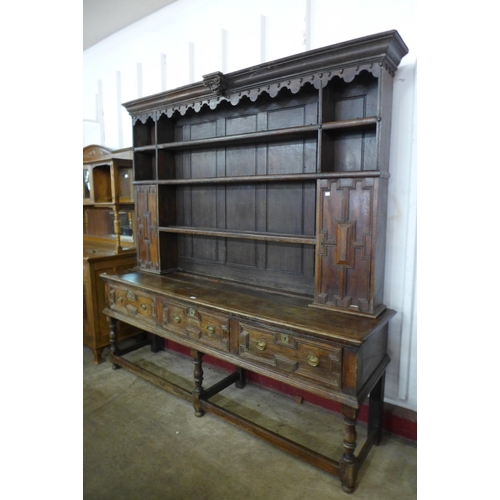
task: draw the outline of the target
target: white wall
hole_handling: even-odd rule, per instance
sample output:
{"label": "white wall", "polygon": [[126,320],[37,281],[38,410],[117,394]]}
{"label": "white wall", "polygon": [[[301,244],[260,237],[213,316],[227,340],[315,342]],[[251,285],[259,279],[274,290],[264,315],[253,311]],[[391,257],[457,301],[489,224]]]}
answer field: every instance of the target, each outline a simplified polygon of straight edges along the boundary
{"label": "white wall", "polygon": [[132,128],[130,118],[120,103],[201,80],[202,75],[216,71],[229,72],[310,49],[396,28],[410,49],[395,75],[389,197],[389,209],[385,304],[399,312],[390,325],[389,353],[392,360],[387,373],[386,400],[396,405],[417,410],[416,249],[416,93],[417,71],[416,0],[252,0],[179,0],[169,6],[126,28],[85,51],[83,55],[83,145],[100,144],[115,149],[132,146]]}

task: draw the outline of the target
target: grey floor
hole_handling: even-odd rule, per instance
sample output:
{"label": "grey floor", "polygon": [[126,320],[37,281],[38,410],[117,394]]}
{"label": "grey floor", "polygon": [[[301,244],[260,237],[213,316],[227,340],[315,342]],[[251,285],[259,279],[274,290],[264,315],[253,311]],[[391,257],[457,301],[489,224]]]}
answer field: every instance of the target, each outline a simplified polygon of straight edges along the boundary
{"label": "grey floor", "polygon": [[[372,448],[358,475],[357,488],[353,495],[344,494],[337,478],[255,437],[212,414],[197,419],[190,403],[161,389],[123,369],[112,370],[106,350],[104,363],[96,366],[90,349],[84,346],[83,359],[83,479],[83,499],[88,500],[264,500],[327,499],[378,500],[408,500],[417,498],[417,445],[393,435],[384,435],[380,446]],[[247,418],[336,460],[342,455],[343,422],[338,414],[307,403],[298,404],[293,398],[249,383],[242,391],[232,386],[213,398],[218,404],[236,411]],[[192,363],[189,357],[169,352],[152,354],[148,347],[127,355],[132,359],[188,389],[192,386]],[[225,376],[225,372],[204,363],[205,387]],[[364,424],[358,424],[358,442],[361,446],[367,433]]]}

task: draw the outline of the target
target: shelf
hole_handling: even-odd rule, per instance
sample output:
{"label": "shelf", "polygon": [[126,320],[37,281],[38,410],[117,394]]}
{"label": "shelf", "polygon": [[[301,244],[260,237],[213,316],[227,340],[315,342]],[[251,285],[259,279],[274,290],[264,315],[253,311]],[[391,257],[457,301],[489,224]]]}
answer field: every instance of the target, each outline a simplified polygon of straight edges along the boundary
{"label": "shelf", "polygon": [[306,134],[314,135],[319,129],[319,125],[308,125],[298,127],[240,134],[187,141],[182,141],[163,144],[158,144],[158,149],[178,150],[211,147],[215,147],[220,145],[233,144],[242,144],[268,140],[270,141],[287,140],[296,137],[301,138]]}
{"label": "shelf", "polygon": [[88,203],[90,202],[85,202],[84,205],[87,206],[91,206],[97,208],[112,208],[115,204],[116,203],[110,202],[94,202]]}
{"label": "shelf", "polygon": [[193,235],[211,236],[227,238],[247,239],[251,240],[270,241],[286,243],[305,244],[315,245],[316,241],[316,237],[273,233],[267,233],[247,231],[224,230],[204,228],[199,228],[180,226],[171,226],[167,227],[160,227],[158,231],[163,232]]}
{"label": "shelf", "polygon": [[376,125],[379,120],[376,116],[346,120],[294,127],[225,136],[208,138],[196,140],[171,142],[156,145],[149,145],[133,148],[137,152],[152,152],[156,148],[166,150],[185,150],[223,146],[230,144],[234,145],[258,142],[289,140],[295,138],[302,139],[308,136],[313,137],[320,130],[341,130],[371,126]]}
{"label": "shelf", "polygon": [[342,120],[333,122],[329,122],[322,124],[321,128],[324,130],[343,130],[357,128],[367,127],[375,125],[380,121],[380,118],[375,116],[369,116],[371,117],[362,118],[347,120]]}
{"label": "shelf", "polygon": [[110,202],[98,202],[84,201],[83,204],[84,207],[96,208],[100,208],[104,209],[107,208],[111,209],[115,206],[121,207],[122,206],[132,205],[132,209],[133,208],[134,202],[133,200],[126,200],[128,201]]}
{"label": "shelf", "polygon": [[153,155],[156,150],[156,145],[148,145],[146,146],[134,147],[134,152],[151,152]]}
{"label": "shelf", "polygon": [[299,182],[312,181],[320,179],[339,178],[364,178],[375,177],[388,178],[388,174],[382,173],[376,170],[370,170],[372,171],[348,172],[316,173],[294,174],[261,175],[249,176],[214,177],[208,178],[173,179],[165,180],[154,180],[134,181],[133,185],[193,185],[216,184],[256,183],[267,182]]}

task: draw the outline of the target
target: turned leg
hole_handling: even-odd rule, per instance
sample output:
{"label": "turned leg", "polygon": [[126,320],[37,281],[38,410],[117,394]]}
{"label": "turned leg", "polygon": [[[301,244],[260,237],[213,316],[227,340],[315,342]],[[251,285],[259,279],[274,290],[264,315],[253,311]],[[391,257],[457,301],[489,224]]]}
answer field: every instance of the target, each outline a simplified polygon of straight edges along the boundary
{"label": "turned leg", "polygon": [[344,453],[341,459],[340,466],[340,472],[339,477],[341,481],[343,490],[348,493],[352,493],[354,491],[357,472],[356,456],[354,454],[357,439],[356,424],[358,412],[358,409],[353,408],[346,405],[342,405],[342,414],[344,418],[344,440],[343,444],[344,448]]}
{"label": "turned leg", "polygon": [[195,384],[193,392],[193,404],[195,411],[195,416],[200,417],[204,416],[204,411],[201,407],[199,400],[204,395],[203,382],[203,376],[202,359],[204,354],[194,349],[191,349],[191,354],[193,358],[194,366],[194,384]]}
{"label": "turned leg", "polygon": [[108,321],[110,332],[110,359],[112,363],[112,368],[116,370],[121,367],[112,361],[115,355],[119,355],[119,351],[117,343],[117,320],[114,318],[108,316]]}
{"label": "turned leg", "polygon": [[383,417],[384,399],[385,377],[385,371],[375,386],[370,393],[369,404],[368,437],[374,430],[376,433],[374,440],[374,444],[378,445],[380,442],[382,434],[382,425]]}
{"label": "turned leg", "polygon": [[243,368],[239,367],[235,367],[235,371],[239,374],[239,380],[235,382],[235,387],[242,389],[245,387],[246,383],[246,378],[245,371]]}

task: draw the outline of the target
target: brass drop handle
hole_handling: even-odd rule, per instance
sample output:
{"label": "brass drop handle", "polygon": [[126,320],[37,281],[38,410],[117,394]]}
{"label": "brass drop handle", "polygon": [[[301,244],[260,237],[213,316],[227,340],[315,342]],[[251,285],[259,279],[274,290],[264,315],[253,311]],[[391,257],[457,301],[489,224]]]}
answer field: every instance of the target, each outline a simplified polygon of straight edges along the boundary
{"label": "brass drop handle", "polygon": [[142,303],[141,302],[140,307],[144,312],[145,310],[146,312],[147,308],[146,304]]}
{"label": "brass drop handle", "polygon": [[215,327],[211,325],[208,325],[206,329],[209,335],[215,334],[214,333],[215,331]]}
{"label": "brass drop handle", "polygon": [[307,358],[307,361],[309,365],[315,367],[319,365],[319,361],[320,361],[318,357],[313,355],[309,355]]}
{"label": "brass drop handle", "polygon": [[256,343],[255,343],[258,350],[264,351],[266,349],[267,345],[264,341],[258,340],[260,341],[256,341]]}
{"label": "brass drop handle", "polygon": [[176,323],[180,323],[181,321],[181,319],[179,315],[175,315],[173,318],[173,321]]}

